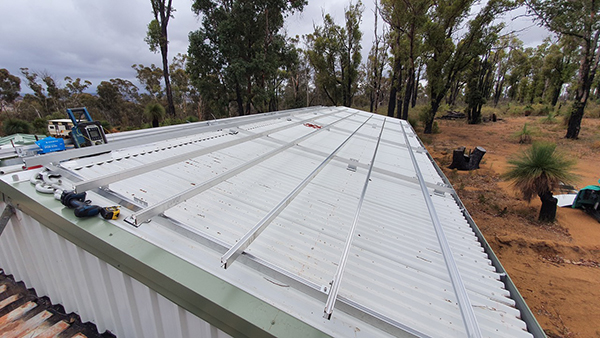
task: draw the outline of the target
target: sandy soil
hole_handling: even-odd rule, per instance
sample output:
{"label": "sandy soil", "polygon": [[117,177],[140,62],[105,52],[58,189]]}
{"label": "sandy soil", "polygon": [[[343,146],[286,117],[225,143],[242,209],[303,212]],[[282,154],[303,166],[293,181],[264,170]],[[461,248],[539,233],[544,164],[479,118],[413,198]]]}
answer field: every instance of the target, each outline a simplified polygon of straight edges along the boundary
{"label": "sandy soil", "polygon": [[[525,150],[530,145],[519,143],[515,133],[521,131],[525,122],[533,132],[532,139],[550,141],[558,144],[558,148],[577,160],[576,173],[581,177],[576,187],[597,184],[600,177],[600,119],[584,119],[579,140],[573,141],[564,139],[566,128],[558,121],[554,123],[543,123],[541,117],[515,117],[473,126],[462,120],[447,121],[439,119],[440,134],[420,135],[428,149],[450,180],[465,205],[513,280],[539,322],[549,337],[600,337],[600,224],[581,210],[568,208],[558,208],[556,223],[546,224],[537,222],[540,203],[538,199],[527,202],[519,197],[507,182],[503,182],[498,175],[507,169],[506,158]],[[446,169],[451,162],[452,150],[460,146],[466,146],[468,150],[480,145],[487,150],[479,170],[468,172],[460,172]]]}

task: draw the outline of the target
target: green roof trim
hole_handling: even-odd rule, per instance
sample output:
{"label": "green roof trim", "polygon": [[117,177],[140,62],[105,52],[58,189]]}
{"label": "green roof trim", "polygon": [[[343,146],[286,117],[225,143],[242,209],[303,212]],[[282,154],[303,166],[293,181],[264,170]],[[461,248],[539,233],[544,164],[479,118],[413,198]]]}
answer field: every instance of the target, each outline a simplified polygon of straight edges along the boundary
{"label": "green roof trim", "polygon": [[[26,213],[59,235],[149,287],[183,308],[234,337],[296,336],[307,337],[328,337],[325,333],[196,266],[98,217],[84,219],[75,217],[73,211],[66,208],[51,195],[38,193],[28,180],[10,183],[0,179],[0,188],[5,202]],[[98,203],[104,203],[96,197]]]}
{"label": "green roof trim", "polygon": [[25,145],[32,144],[38,140],[44,139],[48,136],[44,135],[21,134],[19,134],[19,133],[3,137],[0,137],[0,146],[2,145],[11,144],[11,140],[15,145]]}

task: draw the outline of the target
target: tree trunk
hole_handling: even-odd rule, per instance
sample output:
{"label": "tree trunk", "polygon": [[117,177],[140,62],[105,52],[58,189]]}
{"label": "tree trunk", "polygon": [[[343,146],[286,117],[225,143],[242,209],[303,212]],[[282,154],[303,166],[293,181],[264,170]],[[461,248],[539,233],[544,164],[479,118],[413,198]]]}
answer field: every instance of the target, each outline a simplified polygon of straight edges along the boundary
{"label": "tree trunk", "polygon": [[556,86],[553,91],[552,95],[551,102],[552,107],[555,107],[557,103],[560,96],[560,93],[562,89],[562,85],[563,85],[561,82],[560,86]]}
{"label": "tree trunk", "polygon": [[443,95],[441,99],[432,99],[431,101],[431,105],[429,113],[428,111],[428,115],[426,118],[424,129],[424,133],[427,134],[432,134],[433,130],[434,119],[437,112],[439,108],[442,98],[443,99]]}
{"label": "tree trunk", "polygon": [[238,111],[238,116],[242,116],[244,115],[243,98],[242,100],[241,90],[239,84],[240,83],[236,83],[236,89],[235,87],[236,93],[236,100]]}
{"label": "tree trunk", "polygon": [[163,1],[158,2],[152,1],[152,4],[155,20],[160,24],[161,36],[159,43],[162,59],[163,71],[163,75],[165,83],[165,89],[167,97],[167,114],[175,117],[175,110],[170,80],[168,60],[168,33],[167,29],[172,10],[172,0],[169,0],[167,4]]}
{"label": "tree trunk", "polygon": [[582,46],[583,54],[580,63],[578,78],[578,84],[576,93],[576,97],[571,110],[571,114],[569,118],[567,133],[565,137],[569,139],[577,139],[580,131],[580,127],[584,112],[585,107],[588,99],[593,79],[594,79],[599,59],[599,53],[596,49],[600,32],[599,30],[595,35],[592,42],[584,39]]}
{"label": "tree trunk", "polygon": [[387,112],[388,117],[394,117],[396,102],[396,98],[397,90],[395,86],[395,85],[392,84],[390,91],[389,101],[388,106],[388,114]]}
{"label": "tree trunk", "polygon": [[[163,46],[161,46],[162,61],[163,67],[163,75],[165,83],[165,88],[167,99],[167,113],[172,116],[175,116],[175,109],[173,100],[173,96],[171,86],[169,72],[169,68],[167,54],[168,52],[166,44]],[[165,40],[166,38],[166,31],[165,33]]]}
{"label": "tree trunk", "polygon": [[472,170],[479,169],[479,165],[482,159],[486,152],[486,150],[478,145],[473,151],[470,155],[469,157],[468,170]]}
{"label": "tree trunk", "polygon": [[410,102],[412,96],[414,83],[414,69],[409,69],[407,74],[408,76],[405,90],[405,94],[403,100],[403,105],[402,114],[400,118],[404,120],[408,120],[408,114]]}
{"label": "tree trunk", "polygon": [[416,75],[414,78],[415,79],[413,87],[414,93],[413,91],[411,102],[411,108],[413,108],[416,106],[416,102],[418,93],[419,83],[422,66],[420,64],[419,66]]}
{"label": "tree trunk", "polygon": [[555,220],[556,216],[557,204],[558,200],[552,196],[552,192],[547,192],[539,196],[542,204],[539,215],[539,221],[544,222],[552,222]]}
{"label": "tree trunk", "polygon": [[565,137],[569,139],[577,139],[580,131],[581,122],[584,114],[585,103],[577,101],[573,103],[570,116],[568,122],[568,126],[567,133]]}
{"label": "tree trunk", "polygon": [[395,117],[400,118],[401,118],[402,114],[403,114],[402,107],[402,96],[400,95],[402,91],[402,88],[399,88],[398,90],[396,106],[397,107],[397,111]]}
{"label": "tree trunk", "polygon": [[394,62],[394,66],[392,75],[391,79],[390,94],[388,108],[388,117],[394,117],[396,108],[397,94],[399,86],[401,79],[401,65],[400,61],[396,59]]}
{"label": "tree trunk", "polygon": [[498,104],[500,99],[504,84],[504,78],[501,79],[503,80],[501,80],[496,83],[496,87],[494,92],[493,103],[494,101],[494,106],[495,108]]}
{"label": "tree trunk", "polygon": [[454,150],[453,153],[452,162],[450,166],[448,167],[449,169],[466,170],[468,169],[468,158],[464,153],[466,148],[463,146]]}

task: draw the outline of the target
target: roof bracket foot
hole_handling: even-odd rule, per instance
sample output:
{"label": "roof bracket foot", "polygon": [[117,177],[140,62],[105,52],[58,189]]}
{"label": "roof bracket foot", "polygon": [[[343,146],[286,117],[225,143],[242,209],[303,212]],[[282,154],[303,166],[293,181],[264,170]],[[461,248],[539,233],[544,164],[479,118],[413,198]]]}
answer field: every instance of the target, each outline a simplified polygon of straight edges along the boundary
{"label": "roof bracket foot", "polygon": [[11,205],[7,204],[0,217],[0,235],[1,235],[9,221],[16,212],[15,208]]}

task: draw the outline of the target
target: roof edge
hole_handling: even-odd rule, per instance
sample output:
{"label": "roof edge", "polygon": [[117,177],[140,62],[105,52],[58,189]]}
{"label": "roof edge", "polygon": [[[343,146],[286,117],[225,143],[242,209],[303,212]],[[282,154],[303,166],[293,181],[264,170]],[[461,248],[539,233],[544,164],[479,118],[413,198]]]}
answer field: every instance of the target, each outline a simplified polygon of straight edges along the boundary
{"label": "roof edge", "polygon": [[[444,183],[451,187],[451,194],[462,211],[465,218],[475,233],[476,236],[483,247],[485,252],[488,256],[496,270],[501,276],[501,281],[505,284],[506,288],[510,293],[512,298],[515,302],[515,306],[520,312],[523,320],[526,324],[529,332],[536,338],[547,338],[544,331],[528,306],[514,283],[489,244],[471,216],[450,182],[429,152],[427,151],[427,156],[432,163],[435,169],[442,179]],[[422,147],[426,148],[418,136],[417,139]],[[416,133],[411,124],[411,128],[416,135]]]}
{"label": "roof edge", "polygon": [[[325,333],[219,278],[166,251],[115,226],[100,218],[77,219],[72,212],[65,212],[65,208],[50,195],[43,195],[36,192],[31,186],[28,179],[24,182],[13,184],[19,185],[19,189],[0,178],[1,204],[11,205],[30,216],[49,229],[124,273],[132,277],[193,314],[235,337],[275,336],[285,336],[293,332],[302,332],[304,337],[327,337]],[[185,274],[172,273],[183,269],[190,272]],[[264,317],[271,317],[271,321],[265,321]]]}

